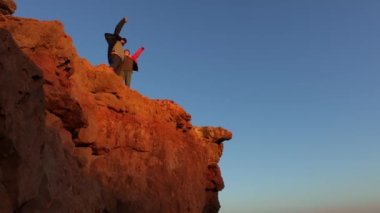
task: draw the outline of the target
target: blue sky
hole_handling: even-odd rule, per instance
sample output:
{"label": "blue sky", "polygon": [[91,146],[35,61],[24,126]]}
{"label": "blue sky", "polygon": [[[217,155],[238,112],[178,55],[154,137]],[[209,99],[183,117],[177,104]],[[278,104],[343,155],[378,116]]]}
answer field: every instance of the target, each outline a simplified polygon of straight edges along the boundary
{"label": "blue sky", "polygon": [[151,98],[171,99],[183,106],[193,116],[193,124],[203,126],[212,125],[225,127],[234,133],[233,140],[226,142],[224,154],[220,163],[226,187],[220,194],[221,212],[253,212],[257,213],[314,212],[319,208],[334,209],[369,207],[375,212],[380,212],[380,160],[380,24],[380,0],[238,0],[200,1],[163,0],[159,1],[83,0],[79,1],[19,0],[16,15],[47,20],[59,20],[64,23],[66,32],[72,37],[80,56],[87,59],[94,65],[106,62],[106,43],[103,36],[105,32],[112,32],[116,23],[124,16],[128,16],[129,21],[121,33],[128,38],[128,45],[132,52],[142,45],[147,49],[139,59],[140,72],[133,74],[132,88]]}

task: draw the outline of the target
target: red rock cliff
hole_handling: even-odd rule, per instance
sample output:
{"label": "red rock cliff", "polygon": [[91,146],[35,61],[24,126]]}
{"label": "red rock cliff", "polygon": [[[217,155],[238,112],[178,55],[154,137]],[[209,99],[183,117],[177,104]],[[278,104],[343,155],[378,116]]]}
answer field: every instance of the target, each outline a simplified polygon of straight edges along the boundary
{"label": "red rock cliff", "polygon": [[69,36],[65,34],[61,23],[54,21],[41,21],[0,15],[0,212],[170,212],[217,212],[219,208],[218,193],[224,186],[218,165],[223,149],[223,141],[231,139],[231,133],[223,128],[209,127],[196,127],[191,124],[191,117],[180,106],[169,100],[152,100],[124,86],[108,66],[104,65],[94,66],[78,56]]}

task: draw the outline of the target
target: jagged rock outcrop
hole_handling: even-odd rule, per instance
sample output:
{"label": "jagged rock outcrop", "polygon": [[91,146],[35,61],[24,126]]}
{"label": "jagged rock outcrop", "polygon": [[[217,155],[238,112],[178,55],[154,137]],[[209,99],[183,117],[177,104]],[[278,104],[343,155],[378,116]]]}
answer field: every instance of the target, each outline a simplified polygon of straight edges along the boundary
{"label": "jagged rock outcrop", "polygon": [[62,24],[56,21],[41,21],[8,16],[0,16],[0,201],[0,212],[176,212],[217,212],[219,208],[218,193],[224,186],[218,163],[223,151],[223,141],[231,139],[232,133],[220,127],[196,127],[191,124],[191,116],[178,105],[168,100],[152,100],[124,86],[117,75],[106,65],[93,66],[78,56],[70,38],[64,33]]}
{"label": "jagged rock outcrop", "polygon": [[12,0],[0,0],[0,14],[7,15],[11,15],[15,12],[17,7],[16,6],[15,2]]}

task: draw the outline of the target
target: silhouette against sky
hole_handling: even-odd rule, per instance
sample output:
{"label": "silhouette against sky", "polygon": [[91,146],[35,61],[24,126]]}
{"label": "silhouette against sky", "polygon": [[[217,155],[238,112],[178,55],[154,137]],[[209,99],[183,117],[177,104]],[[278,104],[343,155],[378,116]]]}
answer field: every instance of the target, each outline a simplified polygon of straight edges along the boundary
{"label": "silhouette against sky", "polygon": [[127,47],[133,52],[143,45],[146,51],[139,59],[139,72],[133,74],[131,87],[148,97],[174,100],[192,115],[192,124],[202,126],[221,126],[233,131],[233,140],[225,142],[225,150],[220,164],[226,187],[219,195],[222,207],[220,212],[253,212],[257,213],[314,212],[323,207],[328,212],[354,212],[361,208],[370,208],[369,212],[380,212],[380,141],[380,0],[238,0],[200,1],[163,0],[159,1],[85,0],[77,1],[19,0],[16,15],[46,20],[60,20],[65,26],[65,31],[71,36],[80,56],[87,59],[94,65],[107,63],[107,46],[103,33],[112,32],[117,22],[125,15],[130,19],[120,34],[128,38]]}

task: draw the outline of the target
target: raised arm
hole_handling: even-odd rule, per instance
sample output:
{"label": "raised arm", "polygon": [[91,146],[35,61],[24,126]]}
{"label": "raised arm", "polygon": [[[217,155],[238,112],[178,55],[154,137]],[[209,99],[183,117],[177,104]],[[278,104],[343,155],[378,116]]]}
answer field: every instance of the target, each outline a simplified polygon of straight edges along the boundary
{"label": "raised arm", "polygon": [[144,50],[144,47],[142,47],[138,49],[131,57],[133,60],[137,61],[138,58]]}
{"label": "raised arm", "polygon": [[120,20],[118,24],[117,24],[115,28],[114,35],[120,35],[118,34],[122,31],[121,30],[125,23],[127,23],[128,19],[129,18],[125,17],[124,18]]}

